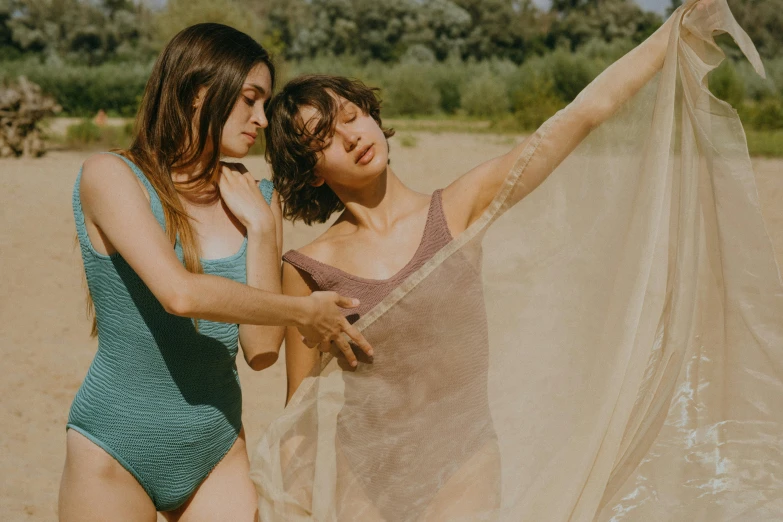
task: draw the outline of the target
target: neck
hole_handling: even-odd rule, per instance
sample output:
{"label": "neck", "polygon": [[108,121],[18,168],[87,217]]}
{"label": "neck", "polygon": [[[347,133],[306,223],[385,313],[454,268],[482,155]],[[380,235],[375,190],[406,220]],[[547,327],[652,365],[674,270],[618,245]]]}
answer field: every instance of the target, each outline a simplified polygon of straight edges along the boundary
{"label": "neck", "polygon": [[338,197],[345,205],[346,210],[338,221],[347,221],[358,227],[377,231],[387,229],[392,226],[401,215],[405,215],[409,212],[408,204],[417,193],[403,184],[390,167],[387,167],[385,171],[368,185],[360,188],[332,187]]}
{"label": "neck", "polygon": [[175,188],[179,194],[188,200],[195,203],[206,204],[213,203],[216,199],[217,194],[216,183],[212,183],[209,175],[205,175],[203,171],[207,163],[209,156],[209,151],[205,150],[197,162],[192,165],[182,168],[172,169],[170,175],[175,184]]}

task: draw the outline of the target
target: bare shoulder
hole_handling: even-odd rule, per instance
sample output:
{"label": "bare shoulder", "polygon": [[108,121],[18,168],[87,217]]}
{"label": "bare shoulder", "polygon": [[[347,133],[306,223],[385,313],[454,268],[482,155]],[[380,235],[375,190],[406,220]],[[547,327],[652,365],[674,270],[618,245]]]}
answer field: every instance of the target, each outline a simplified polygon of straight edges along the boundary
{"label": "bare shoulder", "polygon": [[282,268],[282,290],[283,294],[291,296],[307,296],[318,289],[317,285],[311,276],[306,272],[285,261]]}
{"label": "bare shoulder", "polygon": [[102,178],[107,176],[112,177],[120,176],[131,177],[135,177],[129,166],[120,158],[113,154],[97,153],[88,157],[83,164],[82,175],[82,179],[86,182],[98,181]]}
{"label": "bare shoulder", "polygon": [[331,265],[340,251],[345,242],[351,240],[350,236],[355,230],[355,226],[344,222],[337,222],[330,227],[314,240],[310,243],[298,249],[299,252],[320,262]]}
{"label": "bare shoulder", "polygon": [[[88,204],[96,198],[105,197],[112,197],[117,194],[121,193],[132,198],[134,194],[143,195],[149,200],[149,196],[143,184],[135,175],[127,164],[120,158],[112,154],[98,153],[87,158],[83,164],[80,188],[84,204]],[[136,187],[140,187],[141,191],[132,190]]]}

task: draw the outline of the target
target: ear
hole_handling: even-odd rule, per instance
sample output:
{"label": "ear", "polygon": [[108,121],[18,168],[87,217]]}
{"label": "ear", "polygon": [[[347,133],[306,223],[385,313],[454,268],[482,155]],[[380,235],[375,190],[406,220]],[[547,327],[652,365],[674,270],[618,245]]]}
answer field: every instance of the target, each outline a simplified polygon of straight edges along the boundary
{"label": "ear", "polygon": [[325,181],[322,177],[316,176],[314,180],[309,184],[314,187],[318,187],[322,186],[325,182]]}

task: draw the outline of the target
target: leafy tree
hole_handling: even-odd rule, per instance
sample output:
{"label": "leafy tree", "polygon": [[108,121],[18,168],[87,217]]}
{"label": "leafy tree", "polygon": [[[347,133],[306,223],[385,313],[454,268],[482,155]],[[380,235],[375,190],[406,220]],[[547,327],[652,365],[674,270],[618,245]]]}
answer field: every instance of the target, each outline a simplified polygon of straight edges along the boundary
{"label": "leafy tree", "polygon": [[12,13],[18,9],[18,2],[15,0],[0,0],[0,60],[17,58],[22,54],[22,49],[19,44],[14,41],[12,28],[8,25],[11,19]]}
{"label": "leafy tree", "polygon": [[530,53],[541,53],[544,49],[544,36],[552,19],[539,10],[531,0],[455,0],[455,3],[464,9],[470,14],[472,22],[464,57],[472,57],[480,60],[493,57],[510,59],[520,64]]}
{"label": "leafy tree", "polygon": [[38,55],[47,60],[77,62],[95,65],[123,56],[133,58],[150,53],[146,43],[145,18],[146,10],[142,4],[137,5],[130,1],[112,0],[103,0],[94,3],[83,0],[11,0],[12,9],[3,26],[11,32],[11,38],[15,45],[24,52]]}
{"label": "leafy tree", "polygon": [[761,56],[768,59],[783,55],[783,0],[728,0],[729,5],[740,26],[744,28],[756,46]]}
{"label": "leafy tree", "polygon": [[248,11],[241,2],[234,0],[168,0],[165,8],[154,16],[155,39],[154,44],[157,49],[161,49],[172,37],[185,28],[198,23],[211,22],[228,25],[246,33],[259,41],[264,34],[262,23],[256,14]]}
{"label": "leafy tree", "polygon": [[631,0],[556,0],[553,4],[553,11],[559,15],[547,38],[552,48],[565,45],[574,51],[594,38],[610,42],[616,39],[624,39],[639,43],[649,36],[663,23],[657,14],[644,11]]}

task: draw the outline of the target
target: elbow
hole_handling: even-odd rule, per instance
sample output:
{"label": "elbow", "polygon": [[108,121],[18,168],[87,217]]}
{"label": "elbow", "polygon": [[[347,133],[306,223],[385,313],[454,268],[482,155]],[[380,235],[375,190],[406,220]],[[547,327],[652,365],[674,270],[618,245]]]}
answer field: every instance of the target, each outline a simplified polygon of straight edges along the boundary
{"label": "elbow", "polygon": [[246,361],[249,367],[255,371],[261,371],[272,366],[279,359],[279,353],[276,351],[270,351],[257,354],[250,358]]}
{"label": "elbow", "polygon": [[595,100],[583,107],[579,112],[579,119],[583,122],[584,126],[588,132],[593,130],[611,117],[617,109],[612,101],[608,99]]}
{"label": "elbow", "polygon": [[185,317],[192,317],[194,310],[194,300],[188,284],[185,282],[180,282],[173,285],[171,290],[166,293],[160,300],[163,307],[167,313],[178,316]]}

